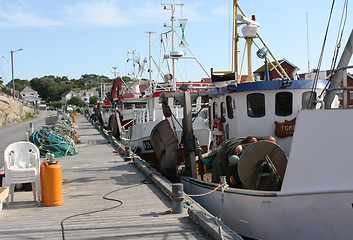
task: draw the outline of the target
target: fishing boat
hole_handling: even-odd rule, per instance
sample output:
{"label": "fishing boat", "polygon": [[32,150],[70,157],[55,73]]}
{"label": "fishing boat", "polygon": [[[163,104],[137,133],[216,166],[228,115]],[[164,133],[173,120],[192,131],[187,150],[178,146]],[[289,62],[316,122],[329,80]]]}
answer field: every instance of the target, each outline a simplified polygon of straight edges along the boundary
{"label": "fishing boat", "polygon": [[[192,112],[194,116],[193,122],[194,134],[198,140],[200,148],[206,153],[209,149],[211,138],[208,122],[207,104],[204,100],[201,93],[213,87],[210,77],[199,81],[181,81],[176,78],[176,61],[187,59],[195,60],[208,76],[210,76],[202,66],[185,42],[185,41],[176,31],[176,27],[175,8],[184,4],[170,3],[163,3],[164,10],[171,10],[171,26],[164,25],[171,29],[166,32],[161,34],[162,44],[164,48],[164,54],[162,64],[167,64],[169,72],[163,72],[163,66],[157,66],[158,77],[162,76],[162,81],[152,80],[151,75],[151,50],[149,60],[149,74],[150,72],[149,86],[139,98],[139,101],[145,102],[146,104],[132,110],[132,115],[131,119],[128,123],[124,123],[120,129],[120,141],[125,145],[131,147],[132,151],[147,161],[159,162],[151,143],[151,133],[157,124],[163,120],[167,120],[172,128],[173,133],[171,136],[178,144],[177,148],[181,153],[184,147],[181,141],[183,112],[182,102],[176,100],[172,97],[167,96],[170,93],[187,92],[193,92],[200,93],[193,99],[192,106]],[[178,51],[175,42],[178,37],[186,50],[190,55],[186,57],[184,51]],[[163,169],[163,165],[157,164],[157,168],[164,173],[169,172],[173,172],[172,178],[176,176],[176,165],[172,166],[173,171]],[[182,162],[182,154],[179,154],[179,162]],[[123,118],[125,119],[125,113],[121,109]],[[151,37],[149,47],[151,49]],[[181,23],[178,27],[182,27]]]}
{"label": "fishing boat", "polygon": [[[294,80],[285,76],[279,80],[264,79],[259,81],[254,81],[250,66],[246,82],[240,82],[241,78],[236,65],[232,71],[221,75],[212,74],[212,79],[218,82],[218,87],[211,93],[210,110],[214,150],[204,162],[212,171],[211,177],[203,176],[180,176],[180,180],[184,185],[184,191],[214,215],[235,231],[244,236],[256,239],[351,239],[353,231],[350,225],[353,221],[352,208],[353,190],[351,170],[353,166],[350,136],[353,132],[353,109],[348,109],[344,103],[341,107],[336,92],[343,91],[342,96],[347,96],[347,67],[353,52],[353,30],[340,60],[331,80]],[[244,36],[250,54],[253,38],[262,39],[257,31],[258,23],[247,17],[235,0],[234,3],[234,29],[238,29],[238,23],[242,23]],[[269,51],[268,46],[263,43],[265,48],[259,47],[258,55],[267,57],[264,51]],[[234,43],[238,42],[239,36],[234,32]]]}
{"label": "fishing boat", "polygon": [[142,80],[141,78],[147,59],[145,58],[141,64],[139,54],[136,50],[133,50],[127,53],[132,55],[132,59],[128,58],[127,62],[132,61],[132,68],[131,81],[127,83],[120,77],[115,77],[109,96],[107,95],[105,101],[98,103],[94,110],[100,125],[112,132],[112,136],[113,136],[120,141],[120,127],[127,128],[131,125],[135,110],[143,108],[147,103],[142,97],[140,88],[146,92],[150,91],[146,84],[141,84]]}

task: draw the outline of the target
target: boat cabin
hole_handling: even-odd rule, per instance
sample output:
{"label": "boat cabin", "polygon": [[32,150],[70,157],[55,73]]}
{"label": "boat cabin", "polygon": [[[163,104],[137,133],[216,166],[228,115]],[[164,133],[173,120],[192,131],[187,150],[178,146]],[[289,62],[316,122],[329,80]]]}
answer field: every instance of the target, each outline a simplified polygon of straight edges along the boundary
{"label": "boat cabin", "polygon": [[[321,93],[327,83],[326,79],[317,82],[317,87],[312,97],[312,91],[313,81],[309,80],[286,80],[260,81],[235,84],[230,84],[226,87],[216,88],[210,95],[211,99],[209,108],[210,118],[210,125],[213,137],[213,147],[218,146],[216,138],[220,135],[224,135],[220,138],[227,139],[252,135],[255,136],[273,136],[288,156],[289,153],[297,115],[300,110],[310,108],[309,103],[310,98],[322,100]],[[315,108],[321,108],[320,104],[316,104]]]}

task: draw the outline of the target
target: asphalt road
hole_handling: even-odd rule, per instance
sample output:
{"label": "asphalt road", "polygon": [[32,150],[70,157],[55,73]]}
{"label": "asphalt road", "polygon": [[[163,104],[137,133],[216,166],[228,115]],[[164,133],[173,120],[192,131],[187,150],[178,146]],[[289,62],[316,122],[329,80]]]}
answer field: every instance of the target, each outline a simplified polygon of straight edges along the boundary
{"label": "asphalt road", "polygon": [[[30,123],[34,123],[33,124],[34,131],[41,129],[42,127],[45,123],[45,118],[53,114],[56,114],[56,111],[40,111],[40,115],[36,118],[13,124],[2,127],[0,127],[0,168],[1,170],[2,169],[4,165],[3,158],[4,151],[8,145],[14,142],[21,141],[25,141],[26,139],[26,131],[29,130]],[[3,172],[0,170],[0,174],[1,173]]]}

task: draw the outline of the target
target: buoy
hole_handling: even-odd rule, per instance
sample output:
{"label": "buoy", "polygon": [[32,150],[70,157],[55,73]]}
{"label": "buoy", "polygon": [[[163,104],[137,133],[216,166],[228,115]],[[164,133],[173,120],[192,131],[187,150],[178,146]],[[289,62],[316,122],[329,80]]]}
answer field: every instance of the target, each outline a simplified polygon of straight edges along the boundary
{"label": "buoy", "polygon": [[63,202],[62,197],[62,169],[59,161],[55,161],[54,156],[54,154],[51,154],[51,158],[50,156],[49,162],[45,162],[43,168],[43,180],[44,184],[43,185],[42,190],[44,205],[47,206],[57,206],[62,205]]}
{"label": "buoy", "polygon": [[73,123],[76,123],[76,116],[77,115],[73,114],[72,119]]}

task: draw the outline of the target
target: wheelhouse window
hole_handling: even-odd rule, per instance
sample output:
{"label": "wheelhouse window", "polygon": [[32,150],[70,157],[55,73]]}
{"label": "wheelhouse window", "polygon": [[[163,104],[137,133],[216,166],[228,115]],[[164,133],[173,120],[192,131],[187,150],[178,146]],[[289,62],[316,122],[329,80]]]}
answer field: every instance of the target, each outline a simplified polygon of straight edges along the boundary
{"label": "wheelhouse window", "polygon": [[223,102],[221,102],[221,108],[220,106],[221,116],[221,121],[224,123],[226,120],[226,110],[225,103]]}
{"label": "wheelhouse window", "polygon": [[232,97],[231,96],[227,96],[226,99],[226,101],[227,115],[229,119],[233,119],[234,116],[233,115],[232,101]]}
{"label": "wheelhouse window", "polygon": [[280,92],[276,94],[275,99],[275,114],[278,116],[288,116],[292,114],[293,110],[293,94],[290,92]]}
{"label": "wheelhouse window", "polygon": [[311,91],[307,91],[302,94],[302,109],[310,109],[315,108],[315,105],[314,100],[316,100],[317,96],[316,92]]}
{"label": "wheelhouse window", "polygon": [[256,117],[261,117],[265,116],[265,95],[260,93],[253,93],[248,95],[247,96],[247,104],[248,116],[251,117],[258,118]]}

